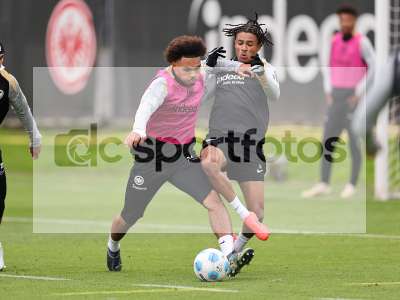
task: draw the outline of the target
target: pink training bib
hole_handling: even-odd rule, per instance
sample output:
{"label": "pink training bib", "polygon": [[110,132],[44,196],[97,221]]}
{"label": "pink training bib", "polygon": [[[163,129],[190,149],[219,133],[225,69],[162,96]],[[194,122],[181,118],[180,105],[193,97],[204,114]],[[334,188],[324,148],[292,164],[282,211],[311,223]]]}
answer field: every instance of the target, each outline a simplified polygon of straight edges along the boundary
{"label": "pink training bib", "polygon": [[355,88],[360,81],[366,74],[368,66],[362,58],[360,43],[361,44],[362,34],[357,34],[351,39],[343,42],[342,33],[337,33],[333,38],[332,43],[330,61],[331,83],[334,88]]}
{"label": "pink training bib", "polygon": [[165,69],[158,71],[156,78],[161,77],[166,78],[168,93],[163,103],[152,115],[147,125],[147,135],[162,141],[175,144],[187,144],[191,142],[195,135],[195,126],[199,109],[204,92],[204,82],[201,73],[193,86],[189,87],[184,86],[177,82],[172,75]]}

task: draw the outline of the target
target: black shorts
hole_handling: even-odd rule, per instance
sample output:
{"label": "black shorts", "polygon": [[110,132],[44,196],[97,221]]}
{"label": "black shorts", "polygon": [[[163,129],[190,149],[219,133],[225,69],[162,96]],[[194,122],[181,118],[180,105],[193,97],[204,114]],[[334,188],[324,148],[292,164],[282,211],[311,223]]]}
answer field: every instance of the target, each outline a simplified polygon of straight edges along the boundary
{"label": "black shorts", "polygon": [[210,145],[218,147],[224,154],[227,161],[226,169],[227,175],[231,180],[235,180],[239,182],[254,181],[263,181],[266,173],[266,163],[263,148],[266,139],[257,139],[250,135],[251,143],[253,144],[246,146],[246,140],[244,134],[236,133],[233,136],[213,129],[206,137],[203,147],[204,148]]}
{"label": "black shorts", "polygon": [[[182,153],[179,157],[170,162],[163,162],[161,170],[157,170],[155,158],[149,161],[143,162],[138,161],[138,156],[143,154],[138,152],[141,149],[137,148],[132,152],[135,156],[135,163],[131,170],[128,182],[126,188],[124,208],[121,213],[122,218],[129,224],[134,224],[138,219],[142,217],[147,206],[161,186],[165,183],[168,182],[189,195],[201,204],[213,189],[207,176],[203,171],[199,160],[195,160],[191,159]],[[158,141],[156,142],[161,144],[161,153],[167,157],[173,157],[177,150],[175,145]],[[156,151],[154,143],[153,146],[145,145],[146,148]],[[189,147],[191,154],[193,144]],[[147,139],[154,142],[154,139]],[[155,154],[160,155],[160,153]]]}

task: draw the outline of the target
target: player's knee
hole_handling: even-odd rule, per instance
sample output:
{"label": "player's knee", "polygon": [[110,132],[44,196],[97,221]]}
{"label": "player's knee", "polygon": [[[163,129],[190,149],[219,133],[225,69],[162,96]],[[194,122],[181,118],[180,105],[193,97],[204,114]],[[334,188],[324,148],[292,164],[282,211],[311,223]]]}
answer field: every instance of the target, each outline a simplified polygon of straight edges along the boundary
{"label": "player's knee", "polygon": [[217,211],[224,210],[225,208],[220,198],[216,192],[215,191],[211,191],[209,195],[207,196],[203,202],[203,205],[207,210],[212,211]]}
{"label": "player's knee", "polygon": [[218,148],[210,145],[202,150],[201,155],[201,159],[215,163],[220,163],[223,159],[224,155],[222,151]]}
{"label": "player's knee", "polygon": [[217,176],[218,172],[220,171],[217,163],[209,159],[205,159],[201,161],[201,165],[203,170],[209,177],[213,177]]}
{"label": "player's knee", "polygon": [[120,217],[121,221],[122,221],[126,224],[119,224],[121,225],[125,225],[130,228],[132,226],[140,219],[143,217],[143,213],[135,212],[128,213],[124,211],[122,211]]}

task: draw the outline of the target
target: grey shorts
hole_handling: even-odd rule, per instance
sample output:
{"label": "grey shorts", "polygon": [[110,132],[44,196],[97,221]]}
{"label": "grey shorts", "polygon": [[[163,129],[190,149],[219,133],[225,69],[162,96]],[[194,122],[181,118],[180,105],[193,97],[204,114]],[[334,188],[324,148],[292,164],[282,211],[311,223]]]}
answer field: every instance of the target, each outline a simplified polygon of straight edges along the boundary
{"label": "grey shorts", "polygon": [[[202,203],[212,190],[212,186],[198,161],[194,162],[187,158],[183,153],[173,161],[162,164],[162,170],[156,170],[155,164],[156,164],[155,158],[149,161],[143,162],[139,162],[137,157],[139,148],[134,151],[135,157],[135,162],[131,170],[128,182],[126,187],[125,202],[121,215],[127,224],[134,224],[138,219],[142,217],[147,206],[164,183],[168,182],[195,199],[197,202]],[[172,144],[162,142],[162,151],[165,156],[173,157],[176,152],[176,146]]]}
{"label": "grey shorts", "polygon": [[218,147],[223,152],[227,162],[226,171],[228,176],[231,180],[235,180],[239,182],[256,181],[263,181],[266,173],[266,163],[263,151],[263,146],[265,141],[260,139],[254,141],[256,144],[249,146],[247,151],[242,143],[244,136],[238,133],[235,133],[236,142],[230,144],[229,141],[230,137],[226,134],[216,130],[212,130],[206,137],[203,147],[204,149],[208,145],[212,145]]}

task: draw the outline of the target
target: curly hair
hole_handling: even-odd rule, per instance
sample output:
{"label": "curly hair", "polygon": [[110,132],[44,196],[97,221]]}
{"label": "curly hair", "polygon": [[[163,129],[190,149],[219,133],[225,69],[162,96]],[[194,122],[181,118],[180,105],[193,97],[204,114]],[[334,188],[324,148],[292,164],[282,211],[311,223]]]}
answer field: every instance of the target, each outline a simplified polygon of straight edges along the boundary
{"label": "curly hair", "polygon": [[196,57],[203,57],[206,52],[206,47],[204,42],[201,37],[196,36],[192,36],[184,35],[175,38],[170,42],[164,52],[165,57],[168,62],[171,63],[175,62],[179,60],[183,57],[187,57],[191,58]]}
{"label": "curly hair", "polygon": [[255,19],[249,19],[247,23],[243,24],[238,24],[234,25],[230,24],[225,25],[230,27],[228,29],[228,27],[223,29],[223,33],[224,32],[226,36],[234,36],[236,39],[236,35],[241,32],[245,32],[254,34],[257,38],[258,42],[264,45],[272,46],[274,44],[271,40],[271,36],[267,29],[263,30],[261,26],[266,24],[262,24],[258,23],[258,15],[259,14],[255,13]]}

